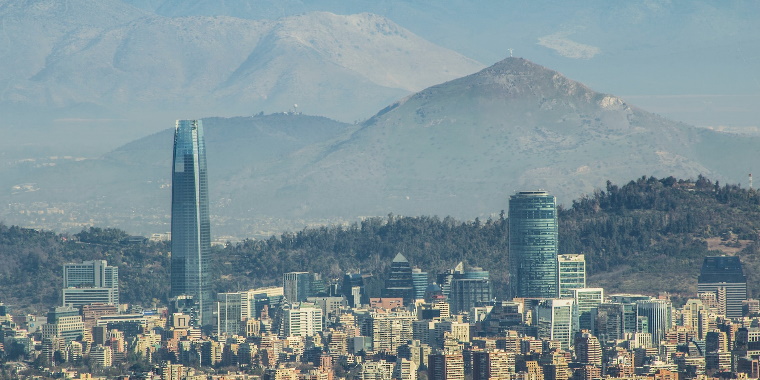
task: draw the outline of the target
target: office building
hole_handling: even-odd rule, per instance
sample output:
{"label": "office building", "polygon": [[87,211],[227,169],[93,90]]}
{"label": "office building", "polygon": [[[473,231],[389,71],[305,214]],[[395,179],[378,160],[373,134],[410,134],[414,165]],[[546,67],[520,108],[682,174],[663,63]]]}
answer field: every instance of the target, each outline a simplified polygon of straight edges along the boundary
{"label": "office building", "polygon": [[172,173],[171,242],[171,296],[192,295],[199,308],[198,312],[201,325],[207,325],[211,323],[213,301],[210,286],[210,274],[208,268],[210,257],[210,226],[206,154],[203,127],[201,120],[178,120],[175,128]]}
{"label": "office building", "polygon": [[627,321],[626,316],[626,305],[629,309],[631,304],[613,303],[602,303],[596,307],[594,327],[594,334],[603,342],[625,339],[626,333],[631,333],[635,332],[635,307],[633,311],[633,320],[627,323],[634,325],[631,329],[626,329]]}
{"label": "office building", "polygon": [[571,296],[574,300],[576,323],[576,328],[579,330],[595,331],[595,318],[597,307],[602,303],[604,296],[604,292],[603,288],[576,288],[571,290]]}
{"label": "office building", "polygon": [[64,264],[63,269],[64,288],[73,287],[91,287],[118,288],[118,268],[113,266],[108,266],[106,260],[94,260],[76,264]]}
{"label": "office building", "polygon": [[368,304],[369,301],[364,290],[364,281],[363,276],[359,273],[347,273],[344,277],[341,289],[341,293],[346,299],[350,307],[356,308],[364,304]]}
{"label": "office building", "polygon": [[558,223],[555,197],[544,191],[523,191],[511,196],[509,203],[509,266],[510,290],[512,297],[539,298],[554,298],[559,295],[558,282],[557,256],[558,252]]}
{"label": "office building", "polygon": [[569,254],[565,255],[558,255],[558,271],[559,293],[561,298],[571,298],[572,294],[571,289],[586,288],[586,273],[585,256],[582,254]]}
{"label": "office building", "polygon": [[248,315],[249,309],[248,297],[246,292],[240,292],[236,293],[217,293],[215,332],[220,335],[242,335],[246,325],[246,320]]}
{"label": "office building", "polygon": [[47,315],[47,323],[42,325],[42,335],[43,339],[53,339],[58,338],[62,339],[64,343],[68,343],[74,340],[80,339],[84,333],[84,324],[78,309],[68,306],[51,308]]}
{"label": "office building", "polygon": [[307,272],[291,272],[283,274],[283,291],[284,297],[287,301],[292,303],[305,301],[308,297],[312,296],[312,286],[313,278],[311,273]]}
{"label": "office building", "polygon": [[407,259],[399,252],[394,258],[391,264],[389,277],[385,282],[385,288],[383,292],[383,298],[402,298],[405,305],[413,302],[415,298],[415,294],[413,281],[412,268]]}
{"label": "office building", "polygon": [[455,277],[464,273],[464,262],[460,262],[452,269],[450,269],[443,273],[437,275],[436,280],[437,284],[440,286],[442,295],[447,298],[449,297],[450,293],[450,287],[451,283]]}
{"label": "office building", "polygon": [[455,313],[468,312],[474,307],[481,303],[492,301],[492,289],[490,279],[486,278],[454,278],[451,283],[449,301],[451,312]]}
{"label": "office building", "polygon": [[575,331],[574,320],[573,316],[574,302],[572,299],[545,299],[540,301],[536,309],[536,315],[535,319],[538,330],[538,337],[541,339],[559,341],[563,350],[568,350],[573,343],[573,331]]}
{"label": "office building", "polygon": [[312,336],[322,331],[323,327],[323,318],[322,309],[315,305],[307,303],[297,303],[293,304],[287,304],[282,307],[282,325],[280,331],[280,337],[297,336]]}
{"label": "office building", "polygon": [[416,267],[412,269],[412,280],[414,291],[414,298],[417,300],[421,300],[425,298],[425,293],[427,289],[429,284],[428,279],[428,273],[423,271],[419,268]]}
{"label": "office building", "polygon": [[742,264],[739,257],[733,256],[718,256],[716,257],[705,257],[698,280],[697,289],[698,293],[714,293],[717,297],[719,312],[729,318],[742,318],[742,302],[747,300],[747,279],[743,272]]}
{"label": "office building", "polygon": [[67,305],[75,307],[80,307],[91,304],[102,304],[119,305],[118,268],[113,266],[108,266],[106,260],[94,260],[76,264],[72,263],[63,265],[63,306]]}
{"label": "office building", "polygon": [[642,300],[636,301],[637,318],[642,321],[646,320],[646,324],[641,327],[639,332],[649,332],[652,336],[652,341],[655,346],[659,346],[661,341],[665,338],[665,333],[671,328],[672,322],[672,306],[669,301],[656,299],[650,300]]}

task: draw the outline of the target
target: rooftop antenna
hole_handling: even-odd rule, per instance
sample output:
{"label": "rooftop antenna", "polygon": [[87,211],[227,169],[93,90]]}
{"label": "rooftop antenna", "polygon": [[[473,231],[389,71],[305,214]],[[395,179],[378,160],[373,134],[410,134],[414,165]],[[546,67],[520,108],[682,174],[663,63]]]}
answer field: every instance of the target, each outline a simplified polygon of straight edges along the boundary
{"label": "rooftop antenna", "polygon": [[513,57],[513,50],[514,49],[510,48],[508,50],[510,54],[510,57]]}

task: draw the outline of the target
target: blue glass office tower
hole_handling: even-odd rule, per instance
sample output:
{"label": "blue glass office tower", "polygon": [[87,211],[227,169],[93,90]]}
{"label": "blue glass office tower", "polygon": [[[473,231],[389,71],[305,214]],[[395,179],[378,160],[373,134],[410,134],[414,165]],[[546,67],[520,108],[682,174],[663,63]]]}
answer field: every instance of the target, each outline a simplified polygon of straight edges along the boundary
{"label": "blue glass office tower", "polygon": [[540,298],[558,298],[558,223],[555,197],[544,191],[519,191],[518,193],[510,197],[508,218],[509,224],[509,267],[510,289],[512,297]]}
{"label": "blue glass office tower", "polygon": [[210,324],[212,300],[210,288],[210,278],[208,269],[210,250],[210,230],[206,160],[203,129],[201,120],[177,120],[175,131],[172,177],[171,258],[171,297],[182,295],[189,295],[196,299],[200,314],[199,319],[203,325]]}

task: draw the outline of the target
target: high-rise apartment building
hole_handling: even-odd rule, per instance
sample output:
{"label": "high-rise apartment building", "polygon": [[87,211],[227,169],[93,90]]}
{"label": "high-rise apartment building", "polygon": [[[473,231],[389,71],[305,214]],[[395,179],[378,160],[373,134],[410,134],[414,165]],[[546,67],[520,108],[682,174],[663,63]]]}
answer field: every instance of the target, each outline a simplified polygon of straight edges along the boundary
{"label": "high-rise apartment building", "polygon": [[108,266],[106,260],[94,260],[81,263],[76,263],[64,264],[63,269],[63,305],[67,305],[75,307],[98,303],[114,305],[119,305],[118,268],[114,266]]}
{"label": "high-rise apartment building", "polygon": [[742,318],[742,302],[747,300],[747,280],[743,272],[742,264],[739,257],[733,256],[718,256],[716,257],[704,257],[703,265],[698,280],[697,289],[698,293],[712,293],[716,294],[720,311],[728,318]]}
{"label": "high-rise apartment building", "polygon": [[577,360],[580,363],[588,364],[600,367],[602,366],[602,349],[599,340],[591,334],[586,332],[576,333],[574,346]]}
{"label": "high-rise apartment building", "polygon": [[464,380],[464,361],[462,353],[437,353],[429,355],[428,360],[428,380]]}
{"label": "high-rise apartment building", "polygon": [[544,191],[523,191],[511,196],[509,203],[509,271],[511,296],[515,297],[538,298],[554,298],[559,295],[558,282],[557,256],[558,252],[558,223],[555,197]]}
{"label": "high-rise apartment building", "polygon": [[505,379],[513,378],[515,370],[515,353],[498,350],[490,350],[486,351],[472,351],[472,380]]}
{"label": "high-rise apartment building", "polygon": [[171,242],[171,297],[182,295],[192,295],[199,305],[199,319],[203,325],[211,324],[211,310],[213,302],[210,287],[210,276],[208,268],[210,257],[210,226],[206,154],[203,127],[201,120],[178,120],[175,128],[172,173]]}
{"label": "high-rise apartment building", "polygon": [[566,255],[558,255],[558,279],[559,293],[561,298],[572,298],[572,289],[585,288],[586,286],[586,273],[585,256],[582,254],[568,254]]}

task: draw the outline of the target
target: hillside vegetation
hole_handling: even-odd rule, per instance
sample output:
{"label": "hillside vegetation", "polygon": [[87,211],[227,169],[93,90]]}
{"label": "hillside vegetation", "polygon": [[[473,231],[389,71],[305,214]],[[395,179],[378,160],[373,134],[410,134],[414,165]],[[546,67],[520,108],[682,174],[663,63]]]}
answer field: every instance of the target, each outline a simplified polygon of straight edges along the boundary
{"label": "hillside vegetation", "polygon": [[[560,253],[586,253],[591,286],[604,286],[609,293],[618,291],[652,293],[667,291],[684,297],[696,291],[696,280],[703,257],[721,253],[707,248],[709,240],[715,248],[738,254],[744,263],[751,294],[756,295],[760,289],[755,275],[760,267],[758,236],[760,225],[760,192],[731,185],[720,185],[700,176],[696,181],[667,178],[642,177],[621,186],[608,182],[606,187],[573,202],[570,207],[560,207]],[[279,283],[283,272],[305,270],[320,272],[327,278],[340,278],[345,271],[359,271],[373,275],[372,289],[377,290],[395,253],[403,252],[411,263],[432,274],[453,267],[459,260],[490,270],[498,294],[503,294],[507,277],[507,221],[502,211],[499,218],[461,222],[449,217],[441,218],[435,216],[370,218],[352,225],[310,228],[262,240],[250,240],[213,248],[214,291],[232,291]],[[146,304],[163,301],[168,291],[168,243],[136,242],[121,230],[93,228],[71,236],[0,225],[0,287],[0,301],[21,309],[40,309],[59,303],[62,263],[103,258],[120,268],[122,302]]]}

